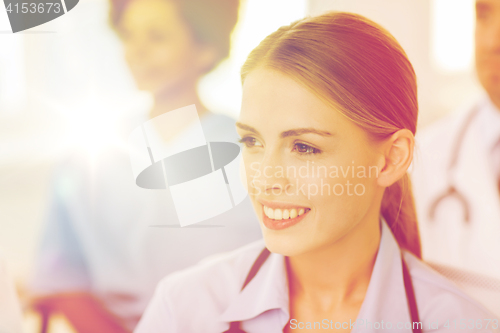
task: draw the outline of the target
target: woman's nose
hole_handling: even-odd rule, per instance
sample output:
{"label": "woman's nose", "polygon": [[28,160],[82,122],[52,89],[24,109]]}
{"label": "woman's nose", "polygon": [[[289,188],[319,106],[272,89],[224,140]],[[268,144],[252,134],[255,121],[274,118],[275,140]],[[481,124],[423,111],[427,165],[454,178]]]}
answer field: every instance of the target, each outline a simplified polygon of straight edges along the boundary
{"label": "woman's nose", "polygon": [[258,169],[256,169],[254,164],[254,170],[258,170],[253,175],[250,185],[256,189],[260,189],[259,193],[270,194],[273,190],[275,195],[277,190],[284,191],[290,182],[286,174],[287,166],[283,163],[283,159],[277,154],[270,154],[264,157],[262,161],[258,162]]}

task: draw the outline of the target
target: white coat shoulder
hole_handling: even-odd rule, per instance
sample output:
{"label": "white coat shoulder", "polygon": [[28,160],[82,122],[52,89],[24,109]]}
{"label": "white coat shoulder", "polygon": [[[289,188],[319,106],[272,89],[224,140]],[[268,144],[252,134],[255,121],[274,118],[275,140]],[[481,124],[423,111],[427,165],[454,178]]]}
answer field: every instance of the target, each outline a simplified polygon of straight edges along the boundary
{"label": "white coat shoulder", "polygon": [[[427,326],[430,323],[438,321],[440,329],[447,330],[444,326],[448,321],[449,329],[453,330],[453,323],[459,324],[461,320],[469,325],[472,319],[474,322],[474,329],[467,329],[470,331],[491,332],[484,327],[488,320],[490,320],[490,330],[494,319],[500,331],[500,323],[496,317],[481,304],[466,293],[451,281],[434,270],[428,265],[411,254],[406,252],[405,259],[408,265],[414,288],[420,317],[422,322]],[[478,319],[483,324],[482,330],[477,329],[478,323]]]}
{"label": "white coat shoulder", "polygon": [[[260,252],[265,247],[262,240],[250,244],[232,252],[211,256],[192,267],[172,274],[162,280],[158,286],[156,292],[135,332],[139,333],[172,332],[195,332],[201,330],[208,333],[213,332],[221,332],[227,329],[227,323],[218,319],[240,292],[241,287],[250,268]],[[406,253],[405,258],[408,265],[417,300],[420,320],[426,327],[431,323],[438,322],[439,329],[449,331],[445,326],[447,322],[451,330],[453,323],[459,324],[460,320],[468,322],[473,319],[476,325],[477,320],[482,320],[483,326],[489,318],[494,320],[494,316],[481,305],[462,291],[450,281],[411,254]],[[388,300],[378,299],[376,305]],[[491,332],[483,329],[477,331],[486,332]],[[381,313],[382,317],[389,315]]]}
{"label": "white coat shoulder", "polygon": [[[194,327],[203,327],[204,332],[216,332],[220,328],[224,329],[226,324],[222,322],[217,323],[217,319],[225,310],[240,291],[247,274],[258,255],[265,248],[264,240],[258,240],[233,251],[210,256],[191,267],[168,275],[159,282],[154,295],[139,324],[134,332],[138,333],[173,332],[192,332]],[[196,320],[200,323],[192,323]]]}

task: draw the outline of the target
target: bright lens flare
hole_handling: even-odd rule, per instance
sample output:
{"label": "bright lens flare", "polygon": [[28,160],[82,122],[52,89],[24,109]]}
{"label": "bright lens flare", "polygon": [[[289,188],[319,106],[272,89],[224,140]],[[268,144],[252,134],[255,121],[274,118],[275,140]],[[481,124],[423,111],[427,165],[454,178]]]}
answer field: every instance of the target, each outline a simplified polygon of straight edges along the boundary
{"label": "bright lens flare", "polygon": [[445,72],[457,72],[469,70],[473,65],[473,61],[475,10],[475,0],[434,0],[432,3],[432,50],[434,66],[439,70]]}
{"label": "bright lens flare", "polygon": [[89,157],[94,157],[105,150],[111,147],[118,147],[126,149],[126,143],[121,140],[119,134],[119,125],[118,127],[119,118],[117,112],[111,107],[108,108],[103,102],[93,99],[88,99],[87,101],[79,105],[77,109],[70,110],[65,112],[67,123],[67,130],[66,135],[68,148],[73,149],[82,149]]}

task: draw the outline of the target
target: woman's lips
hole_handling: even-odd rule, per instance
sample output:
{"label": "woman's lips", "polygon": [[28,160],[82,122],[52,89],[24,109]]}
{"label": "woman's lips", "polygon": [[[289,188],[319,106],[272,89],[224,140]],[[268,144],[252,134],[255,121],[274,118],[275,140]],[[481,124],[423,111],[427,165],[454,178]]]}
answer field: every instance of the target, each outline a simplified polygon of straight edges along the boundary
{"label": "woman's lips", "polygon": [[292,226],[298,223],[307,215],[310,210],[309,208],[301,207],[291,207],[284,209],[278,208],[274,209],[264,205],[262,205],[262,212],[263,222],[265,226],[269,229],[275,230],[279,230],[287,228]]}

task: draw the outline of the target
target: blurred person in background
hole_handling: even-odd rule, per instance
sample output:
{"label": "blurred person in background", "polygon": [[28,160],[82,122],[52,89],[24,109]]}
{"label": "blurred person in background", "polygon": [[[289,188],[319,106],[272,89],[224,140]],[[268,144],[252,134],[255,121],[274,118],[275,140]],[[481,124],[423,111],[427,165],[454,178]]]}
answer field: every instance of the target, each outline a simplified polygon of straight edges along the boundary
{"label": "blurred person in background", "polygon": [[[32,292],[38,296],[36,303],[43,313],[62,309],[79,332],[116,332],[130,330],[134,328],[161,278],[172,272],[191,265],[208,255],[233,249],[262,237],[248,197],[232,210],[206,221],[217,225],[193,228],[176,228],[177,218],[172,198],[167,190],[146,190],[136,186],[127,150],[116,148],[105,151],[92,161],[80,156],[71,157],[55,170],[52,186],[51,202],[31,286]],[[231,33],[237,21],[239,0],[112,0],[109,20],[123,43],[126,61],[139,89],[150,92],[154,99],[153,108],[136,119],[129,119],[123,130],[126,135],[149,119],[188,105],[196,105],[206,140],[236,142],[238,138],[233,119],[213,113],[205,108],[197,95],[197,84],[200,78],[218,65],[229,54]],[[157,133],[171,142],[176,138],[170,133]],[[177,136],[184,130],[178,127]]]}
{"label": "blurred person in background", "polygon": [[2,256],[0,254],[0,333],[23,333],[21,310],[14,286],[8,272]]}
{"label": "blurred person in background", "polygon": [[452,266],[500,279],[500,81],[500,2],[496,0],[476,0],[476,13],[475,50],[477,76],[487,94],[474,105],[451,115],[424,129],[417,138],[417,154],[412,174],[422,242],[423,258],[429,261]]}

